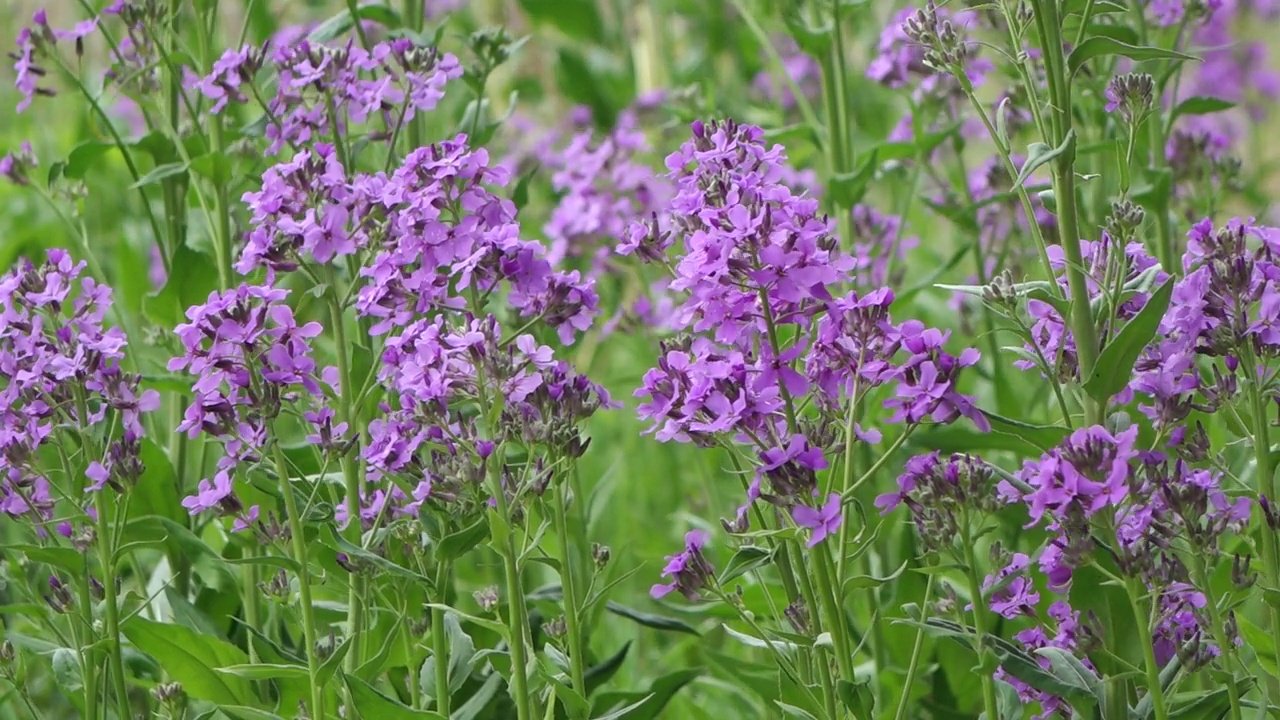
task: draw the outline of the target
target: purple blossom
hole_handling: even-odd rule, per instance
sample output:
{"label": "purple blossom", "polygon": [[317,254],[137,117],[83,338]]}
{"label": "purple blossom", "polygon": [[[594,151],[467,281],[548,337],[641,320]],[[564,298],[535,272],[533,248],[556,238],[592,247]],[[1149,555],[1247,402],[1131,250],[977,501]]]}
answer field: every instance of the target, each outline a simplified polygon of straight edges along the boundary
{"label": "purple blossom", "polygon": [[702,551],[708,539],[707,533],[700,530],[690,530],[685,537],[685,549],[680,553],[666,557],[667,563],[662,572],[662,577],[672,579],[668,584],[654,584],[649,593],[655,598],[662,598],[674,590],[679,590],[689,601],[696,601],[699,597],[699,591],[710,582],[713,582],[714,569],[705,558]]}
{"label": "purple blossom", "polygon": [[837,493],[831,493],[828,497],[827,501],[821,508],[814,508],[804,504],[798,504],[792,508],[792,518],[799,527],[811,530],[811,535],[805,546],[812,548],[839,529],[843,517],[841,496]]}
{"label": "purple blossom", "polygon": [[1032,526],[1049,514],[1051,527],[1072,512],[1080,512],[1087,518],[1108,505],[1116,506],[1127,496],[1134,469],[1132,463],[1139,456],[1135,446],[1138,429],[1136,425],[1115,435],[1100,426],[1079,429],[1051,451],[1036,461],[1027,461],[1018,477],[1032,489],[1025,494],[1014,489],[1005,480],[1001,485],[1003,496],[1018,498],[1027,504]]}

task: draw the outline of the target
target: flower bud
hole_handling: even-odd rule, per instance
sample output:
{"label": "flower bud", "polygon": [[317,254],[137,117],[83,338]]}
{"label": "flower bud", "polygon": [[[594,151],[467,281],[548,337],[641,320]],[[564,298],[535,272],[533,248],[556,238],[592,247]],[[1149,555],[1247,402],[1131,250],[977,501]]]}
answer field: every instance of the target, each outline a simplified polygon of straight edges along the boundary
{"label": "flower bud", "polygon": [[473,593],[473,598],[480,607],[487,613],[491,613],[495,611],[499,604],[500,600],[498,587],[495,585],[491,585]]}
{"label": "flower bud", "polygon": [[1113,78],[1104,92],[1108,101],[1105,109],[1109,112],[1118,112],[1125,122],[1131,126],[1139,124],[1151,110],[1154,104],[1155,94],[1154,78],[1149,73],[1127,73]]}

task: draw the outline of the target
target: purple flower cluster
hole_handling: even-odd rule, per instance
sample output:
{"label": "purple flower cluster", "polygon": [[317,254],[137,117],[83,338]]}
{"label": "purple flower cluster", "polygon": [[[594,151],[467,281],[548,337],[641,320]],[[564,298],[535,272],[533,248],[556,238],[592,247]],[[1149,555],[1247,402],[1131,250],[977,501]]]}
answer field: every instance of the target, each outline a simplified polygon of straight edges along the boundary
{"label": "purple flower cluster", "polygon": [[60,443],[62,433],[72,433],[78,447],[88,451],[86,482],[75,485],[91,492],[109,486],[118,490],[135,482],[144,471],[138,455],[144,431],[141,415],[159,407],[159,393],[140,389],[140,377],[121,370],[127,338],[118,327],[107,327],[103,321],[113,305],[110,288],[82,275],[86,264],[74,262],[64,250],[50,250],[44,263],[38,266],[24,259],[0,279],[0,512],[15,518],[30,515],[40,523],[51,518],[55,499],[51,482],[41,465],[45,447]]}
{"label": "purple flower cluster", "polygon": [[[837,247],[829,220],[819,214],[816,200],[794,194],[782,181],[786,162],[781,146],[766,146],[759,128],[727,122],[693,125],[693,137],[666,160],[676,192],[669,205],[667,226],[651,221],[634,222],[618,251],[668,266],[673,276],[669,289],[680,297],[672,324],[682,335],[664,344],[656,366],[647,372],[636,395],[646,399],[638,408],[657,438],[708,446],[728,440],[751,444],[759,458],[756,477],[730,529],[744,532],[752,503],[761,499],[784,509],[819,542],[840,523],[840,499],[813,508],[817,472],[828,467],[823,452],[834,445],[835,434],[820,430],[824,423],[843,428],[843,411],[874,388],[889,385],[895,393],[885,404],[894,411],[891,423],[952,422],[963,415],[985,430],[987,420],[955,385],[960,370],[977,362],[978,352],[969,350],[956,357],[942,349],[949,335],[912,320],[898,325],[888,317],[893,295],[886,287],[862,295],[847,290],[866,265]],[[857,441],[879,442],[880,433],[854,426]],[[803,417],[795,410],[803,399],[819,417]]]}
{"label": "purple flower cluster", "polygon": [[462,70],[456,57],[433,48],[416,46],[411,40],[403,38],[379,43],[367,51],[352,44],[337,49],[303,40],[273,48],[249,46],[227,50],[206,77],[188,75],[186,84],[214,102],[212,112],[221,113],[230,102],[247,103],[256,74],[268,65],[277,74],[275,96],[265,101],[269,119],[266,134],[271,143],[267,153],[276,154],[287,145],[295,149],[316,143],[332,133],[346,133],[348,125],[363,123],[371,117],[380,117],[389,131],[434,108],[443,96],[446,83],[461,76]]}
{"label": "purple flower cluster", "polygon": [[1037,562],[1052,591],[1067,592],[1074,572],[1095,547],[1098,537],[1109,546],[1122,572],[1142,580],[1158,602],[1159,612],[1153,635],[1162,664],[1172,657],[1173,649],[1187,646],[1194,641],[1202,660],[1217,653],[1204,626],[1204,597],[1191,584],[1182,553],[1216,557],[1222,536],[1243,531],[1249,520],[1251,504],[1246,498],[1231,498],[1221,489],[1219,474],[1191,466],[1182,460],[1169,461],[1163,453],[1138,451],[1136,426],[1115,434],[1097,426],[1078,430],[1036,461],[1027,461],[1018,476],[1019,485],[1002,480],[998,494],[1008,502],[1025,504],[1033,526],[1043,523],[1051,535]]}
{"label": "purple flower cluster", "polygon": [[956,99],[960,87],[950,73],[950,64],[960,65],[970,83],[979,87],[994,67],[990,61],[978,55],[979,44],[969,36],[977,26],[979,15],[974,11],[953,12],[930,3],[923,10],[906,8],[899,11],[881,32],[876,55],[867,65],[866,77],[890,88],[913,87],[917,102],[926,98]]}
{"label": "purple flower cluster", "polygon": [[639,158],[650,151],[649,143],[634,122],[634,113],[627,113],[615,128],[601,139],[589,129],[574,135],[566,147],[552,155],[550,168],[554,171],[550,182],[560,198],[543,230],[550,243],[547,260],[557,267],[571,259],[584,258],[590,261],[590,274],[594,276],[603,271],[613,251],[612,244],[625,233],[630,222],[636,217],[650,217],[668,201],[670,191],[664,178],[657,177]]}
{"label": "purple flower cluster", "polygon": [[[1079,612],[1072,609],[1066,601],[1058,600],[1049,607],[1047,620],[1016,633],[1014,637],[1026,650],[1032,652],[1044,648],[1056,648],[1082,656],[1090,643],[1083,629]],[[1017,692],[1022,703],[1038,703],[1042,713],[1032,716],[1034,720],[1044,720],[1060,713],[1070,714],[1070,707],[1062,698],[1037,689],[1008,673],[1002,667],[996,670],[996,678],[1011,685]],[[1035,654],[1036,661],[1044,670],[1050,670],[1052,665],[1049,658]],[[1081,657],[1081,663],[1093,670],[1093,666],[1087,657]],[[1035,616],[1029,607],[1026,615]]]}
{"label": "purple flower cluster", "polygon": [[83,38],[97,29],[98,18],[82,21],[69,30],[56,30],[49,25],[46,12],[42,9],[35,12],[32,18],[32,26],[22,28],[15,40],[17,50],[8,54],[14,62],[15,86],[22,97],[15,110],[20,113],[28,109],[36,96],[53,96],[55,91],[43,84],[47,71],[39,62],[42,57],[56,51],[56,43],[60,41],[72,41],[79,48]]}
{"label": "purple flower cluster", "polygon": [[[370,441],[364,451],[370,482],[399,477],[417,485],[407,495],[393,483],[371,488],[364,509],[367,521],[383,512],[382,506],[390,501],[393,515],[416,515],[423,503],[450,504],[470,500],[474,509],[485,496],[478,491],[485,477],[484,462],[499,444],[514,441],[529,447],[577,457],[586,449],[577,425],[599,409],[614,406],[607,392],[554,357],[551,347],[539,345],[531,335],[521,335],[508,344],[500,344],[501,329],[493,316],[457,323],[440,315],[415,321],[387,340],[378,375],[398,402],[383,405],[384,416],[370,424]],[[496,427],[484,432],[466,409],[475,404],[501,404],[501,417]],[[520,483],[509,477],[506,490],[515,493]]]}
{"label": "purple flower cluster", "polygon": [[169,371],[185,371],[197,378],[192,388],[194,397],[177,429],[193,437],[204,433],[223,442],[224,454],[219,458],[214,476],[200,482],[197,493],[183,500],[183,505],[193,514],[217,508],[223,515],[239,515],[243,510],[232,489],[236,471],[260,460],[271,435],[271,425],[286,406],[305,408],[307,421],[315,426],[320,437],[338,438],[346,432],[345,425],[332,426],[330,413],[324,411],[325,386],[334,387],[338,381],[335,368],[318,369],[312,355],[311,341],[323,331],[318,322],[299,325],[286,301],[288,290],[243,284],[233,290],[211,293],[206,303],[187,309],[188,321],[174,329],[184,351],[169,362]]}
{"label": "purple flower cluster", "polygon": [[[1198,222],[1187,235],[1188,247],[1183,259],[1185,276],[1176,283],[1157,337],[1136,364],[1131,388],[1144,399],[1140,407],[1159,429],[1175,428],[1195,410],[1212,412],[1236,393],[1238,371],[1247,381],[1259,368],[1241,367],[1241,359],[1249,356],[1270,357],[1280,350],[1280,233],[1237,217],[1216,230],[1208,219]],[[1218,359],[1207,373],[1203,367],[1208,359]]]}
{"label": "purple flower cluster", "polygon": [[668,557],[662,576],[672,578],[668,584],[655,584],[649,593],[655,598],[662,598],[674,590],[680,591],[687,599],[694,601],[699,598],[699,591],[714,579],[714,569],[705,558],[702,551],[708,540],[707,534],[700,530],[692,530],[685,535],[685,551]]}
{"label": "purple flower cluster", "polygon": [[357,314],[373,319],[375,335],[407,324],[416,315],[439,309],[457,309],[468,305],[467,299],[487,299],[505,283],[507,304],[526,318],[537,319],[558,331],[561,341],[567,344],[590,326],[599,302],[592,283],[576,271],[554,271],[540,242],[521,239],[514,204],[490,191],[490,186],[504,186],[510,179],[506,169],[489,166],[487,151],[468,148],[462,135],[452,141],[421,148],[410,154],[392,176],[361,176],[352,183],[377,211],[376,227],[370,230],[373,257],[361,271],[364,282],[356,301]]}

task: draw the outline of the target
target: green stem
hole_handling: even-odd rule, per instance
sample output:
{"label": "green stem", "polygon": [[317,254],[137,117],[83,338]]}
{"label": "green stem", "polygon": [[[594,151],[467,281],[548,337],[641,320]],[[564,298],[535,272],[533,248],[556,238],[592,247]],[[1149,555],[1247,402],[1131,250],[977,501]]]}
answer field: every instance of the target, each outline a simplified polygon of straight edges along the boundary
{"label": "green stem", "polygon": [[[965,558],[966,571],[973,609],[972,617],[976,638],[977,650],[980,665],[987,650],[985,636],[985,625],[982,615],[984,604],[977,567],[976,555],[968,524],[968,518],[962,518],[961,541]],[[992,675],[984,670],[980,670],[980,677],[982,685],[984,706],[987,718],[999,718],[996,692]]]}
{"label": "green stem", "polygon": [[[1258,361],[1251,348],[1246,346],[1243,359],[1250,375],[1245,385],[1253,422],[1253,446],[1257,471],[1257,492],[1274,502],[1280,497],[1280,485],[1275,478],[1275,470],[1270,457],[1271,442],[1269,437],[1270,429],[1267,408],[1258,378]],[[1261,552],[1265,571],[1274,586],[1280,586],[1280,560],[1277,556],[1277,542],[1280,538],[1267,522],[1263,522],[1261,530]],[[1274,650],[1280,658],[1280,608],[1267,604]],[[1280,694],[1280,683],[1274,678],[1268,678],[1268,689],[1273,694]]]}
{"label": "green stem", "polygon": [[[1233,640],[1227,636],[1218,605],[1218,601],[1213,589],[1206,566],[1204,554],[1197,552],[1193,552],[1189,554],[1197,583],[1206,596],[1206,608],[1210,617],[1212,635],[1222,654],[1224,666],[1230,669],[1231,662],[1235,657],[1235,646]],[[1232,720],[1243,720],[1238,689],[1233,679],[1226,682]]]}
{"label": "green stem", "polygon": [[327,718],[324,709],[324,688],[319,680],[320,663],[316,653],[318,639],[312,601],[307,549],[302,522],[293,489],[289,480],[289,469],[280,445],[277,441],[273,446],[274,463],[285,505],[294,558],[298,565],[297,577],[299,582],[300,610],[305,643],[311,702],[310,713],[313,718]]}
{"label": "green stem", "polygon": [[834,587],[832,580],[832,561],[829,552],[824,548],[813,548],[813,558],[814,576],[816,583],[816,591],[820,595],[826,619],[825,623],[827,630],[831,637],[837,666],[841,678],[851,682],[855,681],[847,627],[838,594],[838,588]]}
{"label": "green stem", "polygon": [[[417,33],[422,33],[425,24],[424,0],[405,0],[403,13],[406,27]],[[424,134],[425,117],[419,113],[408,124],[408,139],[411,151],[422,146]],[[394,136],[388,150],[389,156],[394,156],[395,152]],[[399,123],[395,132],[399,133]],[[402,122],[404,116],[403,111],[401,116]],[[406,113],[408,105],[406,100]]]}
{"label": "green stem", "polygon": [[[431,623],[436,695],[436,712],[447,718],[451,711],[451,694],[449,684],[449,656],[450,650],[449,639],[444,631],[445,613],[443,607],[432,607]],[[439,594],[439,605],[447,602],[445,587],[449,581],[451,568],[447,562],[441,562],[437,568],[436,587]]]}
{"label": "green stem", "polygon": [[[503,560],[506,595],[508,599],[507,621],[511,656],[511,691],[516,707],[518,720],[534,720],[533,698],[530,693],[527,672],[527,647],[528,621],[519,563],[519,556],[515,544],[515,534],[509,526],[511,515],[501,477],[501,471],[505,461],[505,447],[499,443],[497,451],[484,461],[486,480],[495,500],[497,516],[504,538],[495,544]],[[482,363],[477,368],[477,385],[480,416],[489,432],[495,425],[500,408],[492,404],[488,395],[487,374]],[[484,306],[474,285],[469,296],[469,308],[476,317],[484,316]]]}
{"label": "green stem", "polygon": [[[354,392],[343,313],[337,299],[336,277],[330,268],[329,308],[336,345],[340,393],[338,407],[340,420],[345,423],[353,434],[354,447],[341,457],[340,462],[344,479],[345,500],[349,520],[344,532],[348,540],[360,545],[361,524],[359,520],[361,507],[359,467],[351,459],[351,454],[360,455],[360,436],[352,402]],[[364,621],[363,601],[364,584],[361,575],[351,576],[348,597],[347,636],[351,644],[344,662],[348,672],[353,672],[361,663],[360,643]]]}
{"label": "green stem", "polygon": [[[1075,145],[1071,125],[1071,80],[1065,67],[1060,21],[1055,3],[1050,0],[1034,0],[1035,19],[1042,34],[1050,94],[1053,103],[1051,144],[1055,147],[1068,145],[1065,151],[1053,161],[1053,179],[1061,243],[1065,255],[1067,276],[1071,299],[1071,326],[1076,345],[1079,369],[1079,382],[1083,385],[1091,375],[1096,364],[1099,351],[1081,250],[1074,175]],[[1102,423],[1106,402],[1086,398],[1085,405],[1086,424],[1091,425]]]}
{"label": "green stem", "polygon": [[104,488],[98,492],[97,528],[99,561],[102,566],[104,594],[104,621],[111,675],[121,718],[131,717],[120,639],[118,602],[115,586],[115,564],[109,538],[113,537],[111,520],[113,503],[110,488]]}
{"label": "green stem", "polygon": [[1148,693],[1152,701],[1154,720],[1168,720],[1169,715],[1166,708],[1163,690],[1160,680],[1160,668],[1155,657],[1150,627],[1150,618],[1147,612],[1143,609],[1141,600],[1142,590],[1136,578],[1126,578],[1126,587],[1143,651]]}
{"label": "green stem", "polygon": [[586,650],[582,635],[579,600],[575,575],[575,560],[569,533],[567,515],[567,507],[570,500],[567,477],[562,476],[556,497],[552,499],[553,520],[559,540],[563,602],[567,628],[571,677],[573,689],[585,697],[586,691],[584,662]]}
{"label": "green stem", "polygon": [[[924,627],[918,627],[914,641],[901,696],[893,720],[905,720],[913,683],[918,672],[923,651]],[[920,606],[921,610],[920,623],[926,622],[933,591],[934,576],[930,575],[927,580],[925,592]]]}
{"label": "green stem", "polygon": [[73,620],[71,625],[73,634],[79,653],[81,666],[84,677],[84,700],[87,719],[94,720],[98,717],[97,676],[98,664],[96,660],[93,644],[84,629],[93,627],[93,603],[88,580],[90,576],[89,567],[86,561],[85,572],[79,583],[83,629],[80,623]]}

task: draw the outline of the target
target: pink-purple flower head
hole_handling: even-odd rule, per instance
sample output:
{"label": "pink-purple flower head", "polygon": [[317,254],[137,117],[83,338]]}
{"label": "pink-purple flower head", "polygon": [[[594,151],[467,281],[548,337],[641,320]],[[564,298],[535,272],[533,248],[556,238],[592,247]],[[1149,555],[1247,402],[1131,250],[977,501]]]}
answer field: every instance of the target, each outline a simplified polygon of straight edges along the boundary
{"label": "pink-purple flower head", "polygon": [[815,508],[805,504],[798,504],[793,507],[791,512],[792,518],[797,526],[810,530],[810,537],[805,546],[812,548],[820,543],[829,536],[837,532],[842,522],[843,513],[841,496],[837,493],[831,493],[828,497],[826,503],[819,508]]}
{"label": "pink-purple flower head", "polygon": [[701,589],[714,582],[714,569],[705,558],[702,551],[708,540],[707,532],[700,530],[690,530],[685,537],[685,547],[682,552],[666,557],[667,563],[662,572],[662,577],[671,578],[671,582],[655,584],[650,591],[652,597],[661,599],[673,591],[678,591],[690,601],[699,600]]}
{"label": "pink-purple flower head", "polygon": [[1100,426],[1079,429],[1051,451],[1036,461],[1026,461],[1018,477],[1032,489],[1024,494],[1005,481],[1001,481],[1001,494],[1008,498],[1018,498],[1027,505],[1032,526],[1048,515],[1052,526],[1074,511],[1088,517],[1108,506],[1116,506],[1127,497],[1134,472],[1133,462],[1138,458],[1136,444],[1138,429],[1135,425],[1115,435]]}

